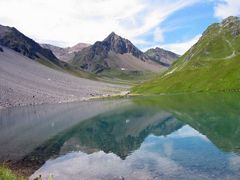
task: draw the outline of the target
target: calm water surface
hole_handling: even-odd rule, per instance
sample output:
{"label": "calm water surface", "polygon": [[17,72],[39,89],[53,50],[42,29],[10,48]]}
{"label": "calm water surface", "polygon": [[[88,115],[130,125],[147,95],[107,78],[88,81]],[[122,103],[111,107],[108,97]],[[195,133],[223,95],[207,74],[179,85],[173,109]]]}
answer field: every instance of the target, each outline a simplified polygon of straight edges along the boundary
{"label": "calm water surface", "polygon": [[6,164],[33,179],[40,175],[46,180],[50,175],[54,179],[90,179],[200,179],[240,179],[240,96],[236,94],[209,94],[207,95],[184,95],[136,98],[130,99],[76,103],[56,105],[45,105],[8,109],[0,111],[0,162]]}

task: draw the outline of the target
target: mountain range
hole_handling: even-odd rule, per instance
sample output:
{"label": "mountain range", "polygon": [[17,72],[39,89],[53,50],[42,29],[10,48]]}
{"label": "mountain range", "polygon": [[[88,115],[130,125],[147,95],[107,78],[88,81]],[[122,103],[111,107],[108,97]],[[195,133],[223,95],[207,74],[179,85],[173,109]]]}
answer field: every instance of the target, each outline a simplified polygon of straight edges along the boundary
{"label": "mountain range", "polygon": [[56,103],[78,101],[85,98],[91,98],[94,96],[108,96],[128,92],[129,85],[135,84],[151,77],[157,72],[167,69],[161,63],[151,60],[142,52],[133,45],[129,40],[122,38],[114,33],[112,33],[103,41],[98,41],[92,45],[80,43],[72,47],[62,48],[52,45],[40,44],[27,36],[15,28],[6,26],[0,25],[0,108],[47,103]]}
{"label": "mountain range", "polygon": [[40,62],[45,65],[50,63],[56,65],[61,68],[67,68],[71,71],[86,71],[91,73],[98,74],[104,71],[113,71],[136,72],[160,72],[171,64],[171,62],[177,59],[178,55],[158,48],[149,50],[145,54],[141,51],[128,40],[119,36],[113,32],[102,41],[98,41],[92,45],[84,43],[79,43],[72,47],[63,48],[48,44],[40,44],[26,36],[15,28],[1,25],[0,28],[0,45],[11,49],[29,58]]}
{"label": "mountain range", "polygon": [[[113,69],[114,70],[137,71],[150,71],[159,72],[162,66],[166,64],[160,60],[164,59],[168,59],[170,61],[174,59],[176,60],[178,57],[175,53],[171,53],[175,55],[174,58],[168,56],[169,51],[161,50],[165,52],[161,54],[162,58],[152,57],[151,58],[146,54],[141,51],[128,40],[112,32],[109,36],[108,36],[102,41],[98,41],[89,47],[85,48],[81,51],[77,52],[75,56],[71,62],[75,65],[80,67],[85,70],[90,72],[99,73],[105,70]],[[160,56],[157,53],[151,56]]]}
{"label": "mountain range", "polygon": [[[214,91],[239,91],[240,79],[239,67],[240,49],[240,18],[231,16],[225,19],[220,23],[215,23],[209,26],[197,43],[188,50],[184,55],[180,57],[176,54],[157,47],[143,52],[127,39],[121,37],[113,32],[106,37],[103,41],[97,41],[92,45],[80,43],[75,46],[66,48],[61,48],[56,46],[45,44],[41,45],[28,37],[13,27],[4,26],[0,25],[0,52],[4,52],[4,48],[8,48],[33,60],[62,71],[88,78],[92,76],[84,75],[84,71],[95,75],[103,74],[110,71],[111,78],[120,77],[119,74],[111,72],[129,73],[134,72],[160,72],[165,68],[167,71],[150,81],[132,88],[134,93],[154,94],[167,93],[197,92]],[[139,73],[135,73],[131,78]]]}
{"label": "mountain range", "polygon": [[215,23],[209,26],[197,43],[193,46],[170,67],[166,72],[154,79],[148,82],[133,88],[133,92],[138,93],[149,94],[172,93],[195,92],[229,91],[239,91],[240,83],[240,72],[239,70],[240,66],[239,62],[240,58],[240,18],[231,16],[225,19],[220,23]]}

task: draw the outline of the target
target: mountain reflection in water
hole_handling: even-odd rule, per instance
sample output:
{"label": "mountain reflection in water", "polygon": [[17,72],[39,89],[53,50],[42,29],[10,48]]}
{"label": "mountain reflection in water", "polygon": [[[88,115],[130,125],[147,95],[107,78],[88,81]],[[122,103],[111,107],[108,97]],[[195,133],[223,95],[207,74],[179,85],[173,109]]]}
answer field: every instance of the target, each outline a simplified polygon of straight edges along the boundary
{"label": "mountain reflection in water", "polygon": [[[239,95],[213,94],[208,95],[185,95],[146,97],[107,101],[88,102],[49,107],[50,106],[37,106],[30,110],[26,107],[8,112],[1,111],[1,128],[6,130],[0,132],[5,138],[0,138],[3,147],[0,154],[1,161],[8,161],[11,167],[20,168],[22,172],[29,175],[34,173],[30,178],[34,178],[41,174],[44,178],[51,174],[57,179],[118,179],[123,177],[127,179],[173,179],[177,178],[190,179],[237,179],[240,174],[239,140],[240,136]],[[10,136],[18,145],[19,156],[13,149],[6,157],[6,150],[13,146],[10,142]],[[39,138],[39,131],[32,131],[37,126],[43,132]],[[23,122],[17,121],[17,117],[26,117]],[[4,132],[8,129],[17,131],[11,131],[9,138],[6,132]],[[15,119],[14,123],[6,123],[10,118]],[[26,130],[30,131],[31,136],[25,136]],[[24,146],[28,150],[21,150]]]}

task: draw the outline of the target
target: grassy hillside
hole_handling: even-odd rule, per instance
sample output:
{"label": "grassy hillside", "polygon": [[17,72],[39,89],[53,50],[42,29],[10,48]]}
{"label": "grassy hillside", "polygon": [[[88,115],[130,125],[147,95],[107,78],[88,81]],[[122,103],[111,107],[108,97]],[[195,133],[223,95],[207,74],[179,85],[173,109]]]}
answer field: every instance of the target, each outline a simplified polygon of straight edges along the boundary
{"label": "grassy hillside", "polygon": [[171,93],[196,92],[207,91],[240,91],[240,70],[239,72],[240,64],[240,20],[236,17],[229,17],[221,23],[217,23],[210,26],[208,28],[203,34],[203,35],[197,43],[181,57],[176,61],[170,69],[160,76],[148,82],[133,88],[134,93],[150,94]]}

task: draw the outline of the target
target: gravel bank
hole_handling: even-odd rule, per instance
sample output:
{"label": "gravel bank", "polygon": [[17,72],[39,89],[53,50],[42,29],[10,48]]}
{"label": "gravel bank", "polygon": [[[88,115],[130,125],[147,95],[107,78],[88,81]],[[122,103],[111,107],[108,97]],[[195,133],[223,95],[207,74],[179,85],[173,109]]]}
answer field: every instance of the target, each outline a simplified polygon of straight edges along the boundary
{"label": "gravel bank", "polygon": [[42,104],[46,103],[48,104],[69,102],[80,101],[97,96],[105,96],[117,94],[127,90],[129,87],[121,85],[116,85],[80,78],[52,69],[42,65],[7,48],[3,48],[4,52],[0,52],[0,108],[38,104]]}

